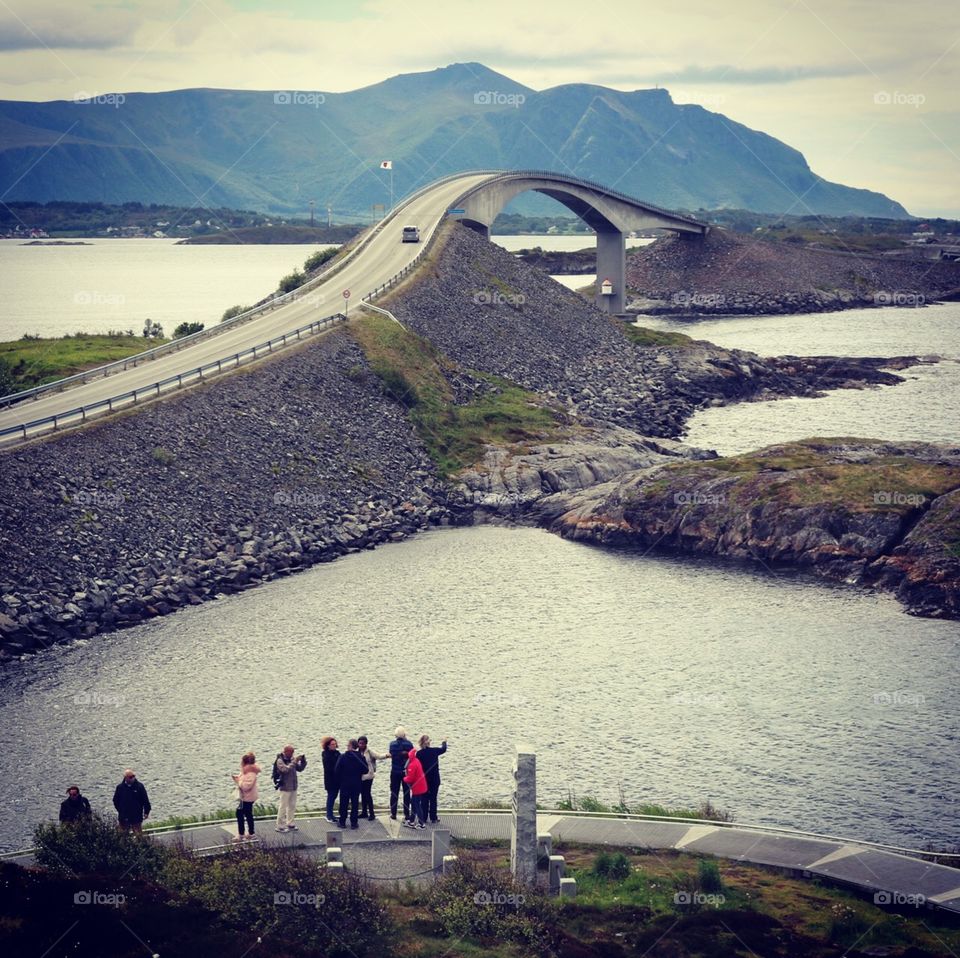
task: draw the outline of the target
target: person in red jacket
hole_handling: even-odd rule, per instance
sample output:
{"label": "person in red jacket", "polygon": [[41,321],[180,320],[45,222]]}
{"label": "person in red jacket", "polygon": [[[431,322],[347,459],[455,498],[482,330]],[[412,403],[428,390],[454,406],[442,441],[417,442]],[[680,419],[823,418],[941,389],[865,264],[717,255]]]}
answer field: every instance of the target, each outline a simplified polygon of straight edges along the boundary
{"label": "person in red jacket", "polygon": [[428,792],[428,783],[421,763],[417,756],[417,749],[412,749],[409,754],[406,772],[403,781],[411,787],[412,813],[417,819],[416,823],[412,820],[404,820],[403,825],[412,828],[424,829],[426,818],[425,800]]}

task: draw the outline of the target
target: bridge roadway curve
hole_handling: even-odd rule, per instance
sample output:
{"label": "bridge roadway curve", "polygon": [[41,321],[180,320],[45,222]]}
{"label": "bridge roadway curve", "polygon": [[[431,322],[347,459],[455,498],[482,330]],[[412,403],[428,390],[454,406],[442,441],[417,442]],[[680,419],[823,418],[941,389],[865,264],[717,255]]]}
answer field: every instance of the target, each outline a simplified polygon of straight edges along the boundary
{"label": "bridge roadway curve", "polygon": [[[343,289],[352,289],[351,304],[397,274],[415,258],[440,224],[450,204],[467,190],[489,178],[489,173],[466,175],[451,181],[443,181],[399,208],[361,252],[326,281],[313,288],[300,299],[186,347],[128,369],[56,392],[47,393],[34,400],[27,399],[0,411],[0,430],[62,413],[143,387],[231,355],[344,309]],[[419,224],[422,240],[420,244],[400,242],[404,223]]]}
{"label": "bridge roadway curve", "polygon": [[[248,321],[217,329],[177,349],[98,378],[42,392],[0,410],[0,436],[29,438],[53,426],[39,425],[26,429],[25,425],[122,396],[240,353],[343,310],[343,291],[350,288],[352,304],[389,281],[413,262],[447,214],[486,235],[497,214],[512,197],[526,190],[537,190],[560,200],[592,226],[597,234],[598,268],[611,279],[612,296],[598,290],[597,305],[615,313],[622,308],[625,284],[624,237],[626,230],[656,227],[676,230],[682,236],[701,236],[709,229],[707,225],[577,178],[544,171],[475,171],[444,178],[415,194],[388,215],[345,262],[298,297]],[[402,227],[406,222],[420,226],[421,244],[401,243]],[[79,415],[60,425],[81,422]]]}

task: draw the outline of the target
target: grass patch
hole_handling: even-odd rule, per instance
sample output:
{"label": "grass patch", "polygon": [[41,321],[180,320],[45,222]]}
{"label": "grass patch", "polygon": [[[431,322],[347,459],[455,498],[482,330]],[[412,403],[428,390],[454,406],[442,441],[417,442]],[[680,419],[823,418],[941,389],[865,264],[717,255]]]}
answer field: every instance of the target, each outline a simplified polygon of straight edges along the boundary
{"label": "grass patch", "polygon": [[678,332],[652,329],[633,325],[619,323],[620,326],[632,344],[645,348],[662,347],[689,347],[695,345],[696,341],[691,337]]}
{"label": "grass patch", "polygon": [[563,811],[597,813],[613,813],[685,819],[699,819],[724,822],[731,822],[735,820],[732,813],[716,806],[709,800],[702,801],[696,808],[678,809],[671,809],[655,803],[645,803],[629,804],[623,798],[615,805],[604,803],[591,796],[578,796],[572,792],[568,792],[567,796],[556,804],[555,809]]}
{"label": "grass patch", "polygon": [[429,342],[380,315],[366,315],[350,324],[353,334],[363,349],[370,367],[380,380],[384,392],[407,409],[411,420],[441,474],[449,477],[482,459],[484,445],[524,444],[555,439],[562,434],[558,413],[533,394],[497,377],[481,376],[496,388],[463,406],[454,405],[453,391],[443,371],[454,369],[450,360],[440,354]]}
{"label": "grass patch", "polygon": [[169,341],[165,339],[146,339],[142,336],[123,334],[94,334],[79,333],[59,338],[32,338],[0,343],[0,360],[8,366],[12,379],[12,391],[16,392],[55,381],[97,366],[123,359]]}

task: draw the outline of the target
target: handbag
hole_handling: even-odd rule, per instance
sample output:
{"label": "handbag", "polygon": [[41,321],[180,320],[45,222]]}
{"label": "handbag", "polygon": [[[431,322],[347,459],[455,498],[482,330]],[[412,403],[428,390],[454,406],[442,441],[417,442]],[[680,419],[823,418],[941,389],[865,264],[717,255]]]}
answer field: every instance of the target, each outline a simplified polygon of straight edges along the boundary
{"label": "handbag", "polygon": [[232,801],[241,802],[242,798],[240,787],[238,782],[234,782],[233,788],[231,794]]}

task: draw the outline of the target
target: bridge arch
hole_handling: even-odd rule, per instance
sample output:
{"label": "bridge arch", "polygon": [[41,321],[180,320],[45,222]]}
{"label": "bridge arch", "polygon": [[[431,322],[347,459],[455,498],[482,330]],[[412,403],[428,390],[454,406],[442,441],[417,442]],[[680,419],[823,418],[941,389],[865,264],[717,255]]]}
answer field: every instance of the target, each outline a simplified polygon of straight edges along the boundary
{"label": "bridge arch", "polygon": [[[524,192],[533,191],[547,195],[567,207],[590,226],[597,234],[597,306],[612,313],[622,313],[625,305],[625,235],[631,231],[663,228],[676,231],[683,237],[702,237],[710,229],[706,224],[645,202],[595,183],[575,177],[546,171],[515,171],[496,174],[463,194],[451,210],[451,216],[488,238],[491,226],[496,217],[512,199]],[[601,293],[601,281],[609,278],[612,289],[608,294]]]}

